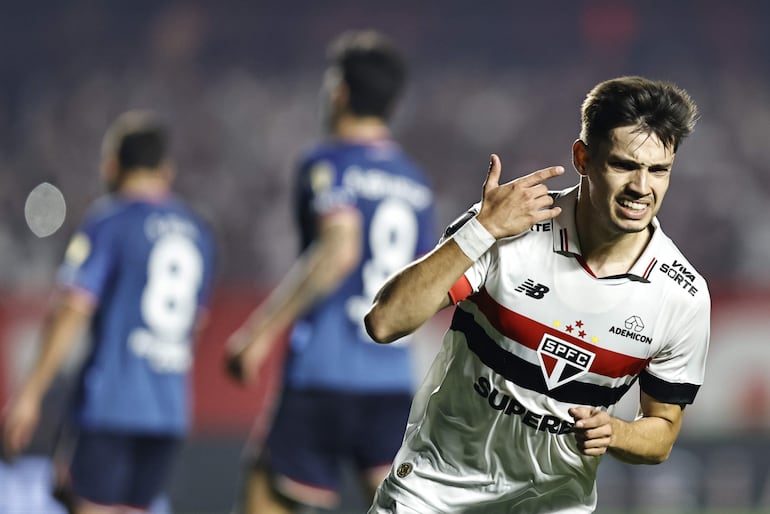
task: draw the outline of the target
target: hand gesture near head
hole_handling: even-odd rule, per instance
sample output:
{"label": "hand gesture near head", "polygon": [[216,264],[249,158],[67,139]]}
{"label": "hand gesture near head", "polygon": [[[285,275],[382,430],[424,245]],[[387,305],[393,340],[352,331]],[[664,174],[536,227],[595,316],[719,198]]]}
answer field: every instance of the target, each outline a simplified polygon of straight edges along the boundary
{"label": "hand gesture near head", "polygon": [[495,154],[491,154],[488,174],[483,186],[483,194],[480,212],[477,216],[478,221],[497,239],[518,235],[530,229],[533,225],[558,216],[562,212],[560,207],[552,207],[553,201],[544,182],[549,179],[564,174],[564,167],[554,166],[542,169],[504,184],[499,184],[502,168],[500,158]]}

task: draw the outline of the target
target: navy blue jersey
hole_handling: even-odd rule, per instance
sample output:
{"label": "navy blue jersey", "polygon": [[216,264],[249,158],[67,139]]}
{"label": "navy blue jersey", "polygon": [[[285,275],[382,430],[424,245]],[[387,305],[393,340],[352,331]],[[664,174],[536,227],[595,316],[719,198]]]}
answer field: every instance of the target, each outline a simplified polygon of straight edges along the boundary
{"label": "navy blue jersey", "polygon": [[192,341],[198,308],[206,303],[211,289],[215,254],[213,239],[207,227],[180,201],[172,197],[150,200],[117,196],[102,199],[94,205],[70,243],[59,276],[60,285],[81,289],[92,295],[96,303],[91,329],[91,349],[81,374],[76,401],[76,422],[82,427],[132,433],[183,434],[189,426],[189,408],[188,373],[192,363]]}
{"label": "navy blue jersey", "polygon": [[380,345],[370,339],[364,330],[363,317],[370,307],[374,296],[388,276],[435,246],[432,190],[422,171],[409,160],[398,145],[390,141],[363,143],[337,141],[322,145],[308,154],[299,167],[296,185],[296,212],[304,250],[316,239],[319,220],[341,209],[354,209],[362,218],[362,258],[356,269],[328,296],[317,304],[296,323],[290,335],[290,351],[286,376],[288,384],[294,387],[363,392],[403,392],[412,390],[412,372],[408,350],[404,344]]}

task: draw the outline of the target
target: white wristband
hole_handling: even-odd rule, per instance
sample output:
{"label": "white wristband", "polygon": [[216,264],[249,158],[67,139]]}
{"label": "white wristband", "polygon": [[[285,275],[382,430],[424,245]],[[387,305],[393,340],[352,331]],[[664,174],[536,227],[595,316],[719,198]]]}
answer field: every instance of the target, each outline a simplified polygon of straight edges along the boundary
{"label": "white wristband", "polygon": [[463,253],[470,259],[475,262],[494,244],[496,240],[474,216],[467,222],[452,236],[455,241]]}

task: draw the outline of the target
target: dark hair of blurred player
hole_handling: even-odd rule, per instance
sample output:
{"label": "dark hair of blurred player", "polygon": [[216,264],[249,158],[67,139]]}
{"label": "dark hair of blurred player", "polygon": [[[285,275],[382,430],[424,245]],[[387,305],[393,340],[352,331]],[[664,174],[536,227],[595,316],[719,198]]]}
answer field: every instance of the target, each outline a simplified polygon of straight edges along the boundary
{"label": "dark hair of blurred player", "polygon": [[136,172],[150,173],[170,182],[173,177],[172,164],[168,157],[169,134],[167,128],[154,113],[147,111],[130,111],[120,116],[104,135],[102,145],[102,160],[101,167],[102,177],[109,191],[114,192],[118,191],[126,176]]}

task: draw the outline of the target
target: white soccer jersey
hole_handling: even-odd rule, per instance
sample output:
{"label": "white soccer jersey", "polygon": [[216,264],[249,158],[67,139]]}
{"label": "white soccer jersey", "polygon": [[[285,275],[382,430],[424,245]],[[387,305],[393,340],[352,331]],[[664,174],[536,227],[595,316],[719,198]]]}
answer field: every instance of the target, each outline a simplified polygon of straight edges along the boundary
{"label": "white soccer jersey", "polygon": [[610,410],[639,376],[641,389],[660,402],[691,404],[703,379],[709,337],[710,301],[707,285],[655,221],[653,234],[648,246],[628,274],[600,279],[593,276],[581,258],[574,218],[577,188],[557,193],[555,204],[563,207],[560,217],[537,225],[521,237],[500,240],[466,272],[465,277],[474,294],[458,304],[443,345],[414,400],[403,443],[389,476],[382,484],[370,513],[398,512],[483,514],[583,513],[593,511],[596,505],[595,477],[600,458],[581,455],[577,447],[568,410],[572,406],[591,406]]}

